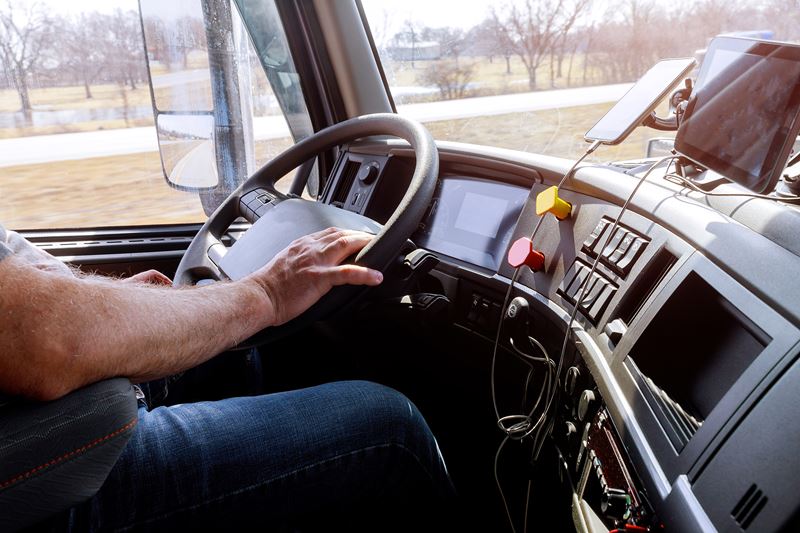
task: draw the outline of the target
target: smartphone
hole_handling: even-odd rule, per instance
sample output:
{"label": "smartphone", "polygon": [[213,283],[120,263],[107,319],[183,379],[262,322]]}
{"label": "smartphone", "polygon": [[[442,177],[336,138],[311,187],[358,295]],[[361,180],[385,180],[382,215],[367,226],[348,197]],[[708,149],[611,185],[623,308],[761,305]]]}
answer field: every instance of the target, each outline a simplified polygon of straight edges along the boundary
{"label": "smartphone", "polygon": [[623,97],[585,134],[585,139],[590,142],[598,141],[608,145],[615,145],[621,143],[637,126],[641,125],[645,119],[669,93],[672,89],[686,77],[696,64],[694,58],[679,58],[662,60],[645,73]]}

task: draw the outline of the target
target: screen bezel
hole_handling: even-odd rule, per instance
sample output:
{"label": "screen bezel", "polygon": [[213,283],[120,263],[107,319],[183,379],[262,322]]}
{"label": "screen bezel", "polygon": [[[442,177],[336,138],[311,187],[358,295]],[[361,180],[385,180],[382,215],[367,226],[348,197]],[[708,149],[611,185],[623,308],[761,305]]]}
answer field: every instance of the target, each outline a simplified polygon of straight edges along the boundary
{"label": "screen bezel", "polygon": [[[741,168],[728,161],[722,159],[698,146],[688,143],[685,138],[687,125],[697,102],[697,96],[702,90],[712,64],[711,60],[718,51],[722,51],[760,55],[777,55],[782,58],[800,62],[800,46],[791,44],[728,36],[720,36],[713,39],[709,45],[698,74],[693,94],[689,101],[686,112],[676,135],[675,150],[694,163],[719,174],[757,193],[762,193],[773,189],[780,178],[785,164],[800,129],[800,104],[793,113],[784,113],[784,121],[779,129],[788,131],[780,146],[774,145],[778,140],[777,133],[768,151],[776,153],[771,166],[763,165],[761,173],[757,175]],[[800,97],[800,85],[798,83],[788,102],[797,102]]]}
{"label": "screen bezel", "polygon": [[[658,105],[683,78],[687,76],[697,62],[692,58],[671,58],[662,60],[649,69],[603,116],[587,132],[583,138],[588,142],[601,142],[607,145],[617,145],[626,139],[635,128],[642,124],[649,114],[653,112]],[[674,63],[680,65],[683,61],[683,65],[658,93],[654,93],[653,97],[634,120],[627,124],[623,131],[611,135],[607,129],[596,131],[598,126],[604,121],[606,117],[618,107],[630,105],[627,98],[633,91],[636,86],[648,73],[664,63]]]}

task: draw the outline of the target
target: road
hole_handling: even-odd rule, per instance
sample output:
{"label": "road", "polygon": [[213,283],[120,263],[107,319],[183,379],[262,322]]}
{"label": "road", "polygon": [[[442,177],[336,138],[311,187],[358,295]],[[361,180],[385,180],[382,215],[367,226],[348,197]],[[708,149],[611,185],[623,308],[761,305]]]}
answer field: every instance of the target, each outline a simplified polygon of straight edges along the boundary
{"label": "road", "polygon": [[[0,140],[0,167],[41,163],[158,151],[158,142],[155,127],[140,127],[123,129],[26,137]],[[462,99],[437,102],[410,104],[398,106],[398,113],[424,123],[549,109],[603,103],[616,101],[631,87],[630,83],[579,88],[554,90]],[[254,136],[257,141],[288,137],[289,130],[282,116],[254,118]]]}

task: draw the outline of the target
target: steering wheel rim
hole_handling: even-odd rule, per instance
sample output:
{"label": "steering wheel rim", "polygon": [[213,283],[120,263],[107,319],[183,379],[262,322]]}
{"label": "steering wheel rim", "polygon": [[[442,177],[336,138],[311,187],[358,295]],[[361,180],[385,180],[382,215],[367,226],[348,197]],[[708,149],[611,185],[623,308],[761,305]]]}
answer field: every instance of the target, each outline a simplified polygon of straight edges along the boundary
{"label": "steering wheel rim", "polygon": [[[275,204],[273,225],[280,212],[309,212],[309,226],[297,228],[296,232],[312,233],[325,227],[312,227],[333,220],[335,224],[373,232],[370,228],[378,229],[376,238],[357,255],[355,262],[360,265],[384,271],[396,257],[420,222],[432,200],[438,177],[439,161],[437,148],[431,134],[420,123],[394,114],[382,113],[361,116],[341,122],[319,131],[295,144],[259,169],[230,195],[209,217],[190,244],[176,271],[174,285],[179,286],[193,285],[199,279],[223,280],[238,279],[268,263],[251,265],[243,269],[228,267],[229,272],[219,265],[232,262],[233,258],[219,257],[228,250],[222,243],[222,236],[236,219],[241,216],[241,198],[257,190],[264,190],[275,199],[271,204]],[[309,159],[330,148],[374,135],[390,135],[404,139],[409,143],[416,156],[414,172],[406,192],[392,215],[382,227],[360,215],[322,203],[288,197],[275,189],[276,181]],[[334,308],[341,307],[359,292],[356,287],[336,287],[307,312],[289,323],[316,320]],[[245,247],[246,238],[251,232],[260,234],[258,239],[250,238],[248,244],[269,248],[266,216],[262,216],[229,251]],[[290,237],[283,233],[272,247],[279,251]]]}

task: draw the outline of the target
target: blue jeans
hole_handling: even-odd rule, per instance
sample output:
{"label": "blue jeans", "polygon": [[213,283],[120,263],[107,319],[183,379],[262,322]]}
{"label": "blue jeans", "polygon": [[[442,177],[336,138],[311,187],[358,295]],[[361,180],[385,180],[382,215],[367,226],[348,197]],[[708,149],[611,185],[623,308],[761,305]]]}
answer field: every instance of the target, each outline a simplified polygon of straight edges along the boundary
{"label": "blue jeans", "polygon": [[[443,514],[450,508],[453,489],[436,442],[421,414],[405,396],[387,387],[364,381],[345,381],[280,393],[158,407],[150,410],[145,406],[140,407],[138,428],[98,495],[47,524],[49,528],[74,531],[185,530],[371,531],[439,529],[448,517]],[[423,519],[431,510],[440,522]]]}

